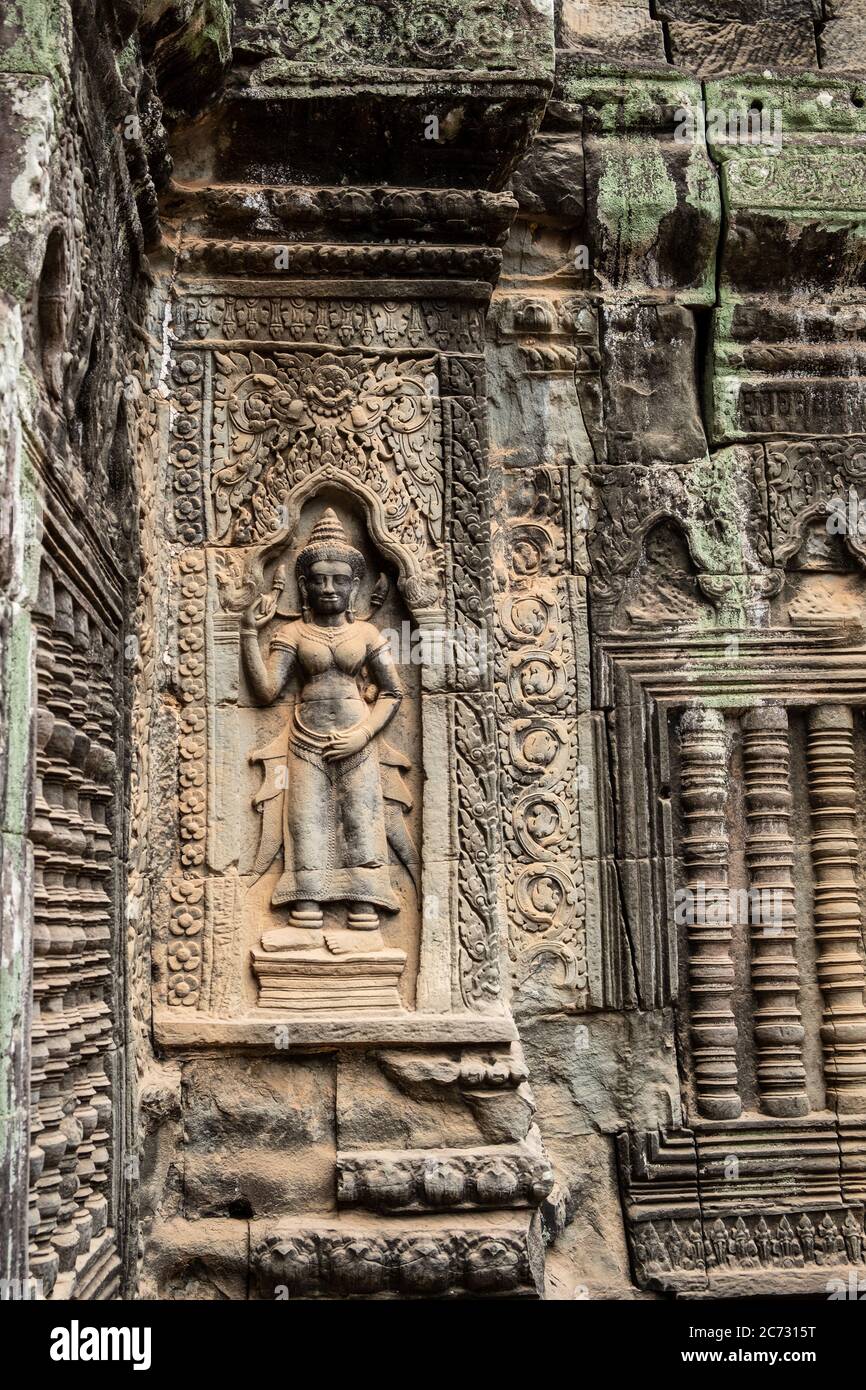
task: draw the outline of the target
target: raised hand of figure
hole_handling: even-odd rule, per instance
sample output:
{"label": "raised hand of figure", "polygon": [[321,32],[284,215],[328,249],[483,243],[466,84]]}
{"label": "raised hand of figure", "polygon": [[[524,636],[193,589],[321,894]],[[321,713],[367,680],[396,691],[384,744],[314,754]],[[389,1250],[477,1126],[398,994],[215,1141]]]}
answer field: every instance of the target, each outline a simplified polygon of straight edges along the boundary
{"label": "raised hand of figure", "polygon": [[342,759],[362,750],[370,740],[370,733],[363,724],[350,729],[333,733],[322,754],[323,759],[328,762]]}
{"label": "raised hand of figure", "polygon": [[273,592],[258,597],[243,611],[242,626],[248,629],[257,629],[262,627],[271,620],[275,613],[279,597],[279,592]]}

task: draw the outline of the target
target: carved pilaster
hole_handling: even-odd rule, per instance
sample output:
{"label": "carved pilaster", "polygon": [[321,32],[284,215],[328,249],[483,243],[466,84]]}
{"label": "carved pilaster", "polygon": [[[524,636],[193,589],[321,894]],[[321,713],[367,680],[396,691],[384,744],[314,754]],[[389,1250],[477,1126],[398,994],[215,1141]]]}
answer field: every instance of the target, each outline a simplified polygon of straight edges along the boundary
{"label": "carved pilaster", "polygon": [[866,1110],[866,1007],[863,1000],[866,981],[861,941],[862,916],[857,886],[856,791],[854,773],[853,720],[851,709],[842,704],[813,707],[808,716],[807,758],[812,822],[812,861],[815,880],[814,920],[817,951],[817,974],[823,1000],[822,1034],[828,1103],[842,1113],[856,1113]]}
{"label": "carved pilaster", "polygon": [[796,921],[793,872],[794,846],[790,830],[792,807],[787,713],[783,707],[772,705],[751,710],[742,719],[747,838],[746,851],[750,887],[751,981],[754,1003],[754,1033],[757,1081],[761,1108],[772,1116],[804,1116],[809,1109],[802,1049],[804,1033],[799,1005],[799,968],[796,953]]}
{"label": "carved pilaster", "polygon": [[736,1054],[737,1028],[732,1008],[734,977],[728,877],[729,842],[725,818],[728,782],[724,719],[718,711],[696,707],[686,710],[680,722],[682,766],[681,770],[683,822],[682,855],[685,872],[685,892],[691,1020],[690,1034],[698,1113],[712,1119],[734,1118],[741,1113]]}

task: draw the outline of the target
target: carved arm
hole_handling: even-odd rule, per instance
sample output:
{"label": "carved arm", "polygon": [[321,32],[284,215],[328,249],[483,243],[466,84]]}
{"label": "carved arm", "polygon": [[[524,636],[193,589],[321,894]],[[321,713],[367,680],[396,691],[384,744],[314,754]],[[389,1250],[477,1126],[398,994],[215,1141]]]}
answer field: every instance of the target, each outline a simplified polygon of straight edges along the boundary
{"label": "carved arm", "polygon": [[296,653],[294,649],[280,646],[275,648],[267,662],[263,658],[256,628],[245,618],[241,628],[241,650],[244,669],[251,688],[258,701],[264,705],[272,703],[284,688],[291,676],[296,662]]}

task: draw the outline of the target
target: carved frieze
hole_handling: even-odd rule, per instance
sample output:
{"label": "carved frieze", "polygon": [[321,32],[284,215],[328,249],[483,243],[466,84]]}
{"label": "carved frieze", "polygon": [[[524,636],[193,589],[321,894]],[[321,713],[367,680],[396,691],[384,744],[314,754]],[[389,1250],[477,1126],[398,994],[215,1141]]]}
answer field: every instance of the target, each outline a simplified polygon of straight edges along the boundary
{"label": "carved frieze", "polygon": [[387,295],[375,284],[376,295],[363,297],[359,287],[346,285],[343,297],[326,282],[320,284],[297,282],[293,288],[249,284],[242,294],[199,288],[193,281],[179,297],[174,307],[172,325],[178,339],[298,344],[364,349],[383,353],[425,350],[478,352],[483,344],[483,306],[462,295],[459,299],[432,292],[419,297],[408,282],[391,284]]}
{"label": "carved frieze", "polygon": [[550,1192],[554,1179],[548,1162],[538,1145],[498,1145],[482,1150],[441,1150],[339,1153],[337,1157],[337,1192],[339,1205],[365,1207],[380,1211],[440,1210],[460,1208],[488,1208],[538,1205]]}
{"label": "carved frieze", "polygon": [[747,156],[728,160],[722,165],[725,193],[734,206],[752,209],[808,209],[857,210],[864,206],[862,193],[866,164],[862,151],[835,149],[830,160],[822,149],[791,145],[784,150],[765,157]]}
{"label": "carved frieze", "polygon": [[376,67],[433,70],[452,69],[532,76],[541,72],[550,36],[546,11],[526,0],[419,0],[407,0],[402,4],[354,4],[349,10],[338,0],[309,0],[288,10],[277,0],[263,5],[254,0],[241,0],[237,7],[235,42],[240,51],[274,63],[280,60],[349,72]]}
{"label": "carved frieze", "polygon": [[638,1279],[642,1285],[652,1287],[679,1286],[693,1274],[703,1274],[714,1285],[714,1276],[739,1271],[793,1271],[863,1264],[863,1251],[866,1246],[862,1217],[844,1209],[806,1211],[796,1208],[780,1213],[739,1215],[726,1220],[719,1216],[702,1224],[698,1218],[685,1222],[661,1219],[644,1221],[634,1228],[633,1249]]}
{"label": "carved frieze", "polygon": [[776,565],[782,567],[802,546],[808,526],[815,521],[823,521],[829,534],[836,535],[858,562],[866,566],[866,440],[825,439],[802,441],[773,441],[766,446],[766,474],[759,466],[756,470],[756,483],[769,517],[773,558]]}
{"label": "carved frieze", "polygon": [[471,1228],[439,1226],[424,1231],[327,1228],[289,1228],[254,1239],[251,1264],[258,1297],[287,1297],[438,1296],[460,1293],[482,1296],[538,1296],[538,1238],[528,1224],[512,1224]]}
{"label": "carved frieze", "polygon": [[[425,970],[442,981],[421,991],[439,1009],[499,1010],[499,808],[491,664],[492,577],[490,504],[480,363],[475,357],[423,351],[437,333],[440,346],[474,348],[480,328],[476,296],[378,301],[367,292],[265,300],[186,287],[172,323],[177,332],[191,331],[184,305],[216,305],[220,332],[244,335],[246,322],[238,310],[277,302],[297,313],[304,347],[293,347],[289,319],[268,320],[281,340],[256,350],[248,340],[177,343],[171,364],[170,457],[177,539],[187,547],[175,562],[179,776],[177,868],[166,888],[161,935],[167,972],[166,1003],[231,1015],[249,1007],[249,953],[238,942],[248,933],[260,989],[257,1006],[323,1014],[405,1009],[412,997],[418,950],[417,907],[400,897],[399,950],[372,963],[391,974],[376,985],[362,977],[343,995],[338,957],[285,962],[278,905],[269,907],[268,866],[250,842],[258,806],[268,846],[282,789],[269,784],[289,771],[272,748],[276,716],[257,714],[240,614],[269,640],[299,614],[309,624],[296,567],[296,532],[310,542],[310,527],[331,502],[339,513],[331,528],[348,525],[371,573],[362,603],[377,607],[390,592],[389,565],[403,598],[391,597],[382,637],[416,673],[400,720],[414,719],[416,731],[399,755],[406,767],[452,769],[451,823],[435,808],[430,848],[415,824],[415,890],[425,914],[455,962],[434,960],[422,943]],[[228,769],[234,760],[257,755],[266,777],[246,816]],[[339,347],[341,324],[361,332],[370,323],[392,352]],[[334,921],[310,920],[291,902],[287,931],[340,933]],[[277,704],[292,727],[292,705],[304,692],[287,687]],[[398,993],[395,986],[406,962],[407,932],[415,954]],[[287,868],[294,839],[283,836],[282,855]],[[416,791],[397,812],[421,805]],[[316,1001],[310,993],[313,976],[322,976]],[[369,694],[371,658],[363,668]],[[343,894],[359,922],[360,907]],[[251,936],[257,911],[265,917]]]}
{"label": "carved frieze", "polygon": [[[628,1233],[637,1281],[643,1287],[687,1292],[703,1288],[722,1295],[728,1281],[745,1271],[752,1271],[755,1290],[812,1289],[827,1297],[827,1270],[846,1280],[848,1266],[859,1271],[866,1260],[863,1204],[846,1202],[839,1188],[834,1152],[837,1141],[834,1131],[805,1124],[773,1133],[744,1123],[741,1128],[717,1128],[704,1140],[687,1132],[621,1137],[618,1150],[626,1203]],[[790,1169],[792,1191],[782,1196],[779,1187],[780,1172]],[[765,1284],[760,1276],[766,1272],[773,1280]]]}
{"label": "carved frieze", "polygon": [[291,278],[351,277],[422,278],[436,277],[494,282],[500,272],[502,254],[497,248],[480,246],[307,244],[273,241],[241,241],[185,236],[179,242],[177,253],[180,268],[186,273],[257,278],[284,274]]}
{"label": "carved frieze", "polygon": [[[597,491],[588,545],[592,572],[592,591],[600,610],[598,631],[615,621],[620,626],[627,616],[616,607],[631,582],[639,580],[642,558],[646,564],[646,540],[656,528],[672,530],[682,538],[683,562],[664,556],[665,541],[655,559],[657,570],[649,581],[663,587],[654,606],[657,612],[654,622],[697,622],[707,602],[725,617],[750,594],[755,597],[773,576],[760,573],[768,566],[769,550],[757,476],[763,458],[760,448],[724,450],[692,465],[609,465],[593,471]],[[755,574],[748,584],[737,581],[738,575]],[[645,621],[638,610],[637,625]]]}
{"label": "carved frieze", "polygon": [[163,215],[193,228],[254,238],[261,232],[264,218],[271,232],[284,231],[290,241],[307,240],[385,241],[398,237],[415,241],[502,243],[518,205],[512,194],[471,188],[376,187],[362,186],[311,187],[306,185],[265,185],[257,188],[253,200],[246,185],[236,184],[203,187],[197,182],[174,181],[163,196]]}

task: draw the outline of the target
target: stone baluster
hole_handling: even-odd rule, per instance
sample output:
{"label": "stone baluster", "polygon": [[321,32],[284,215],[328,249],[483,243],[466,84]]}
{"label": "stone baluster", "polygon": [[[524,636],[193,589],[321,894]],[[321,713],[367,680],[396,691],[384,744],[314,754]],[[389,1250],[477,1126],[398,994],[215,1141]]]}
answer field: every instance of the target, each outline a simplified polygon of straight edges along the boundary
{"label": "stone baluster", "polygon": [[75,1214],[73,1220],[77,1231],[80,1254],[89,1247],[93,1233],[93,1220],[90,1205],[94,1196],[91,1181],[94,1169],[92,1136],[97,1124],[97,1113],[93,1104],[92,1060],[99,1054],[96,1042],[100,1030],[99,1007],[101,992],[98,985],[100,920],[99,895],[93,890],[93,867],[94,826],[90,809],[90,788],[86,771],[91,740],[88,729],[89,709],[99,678],[89,669],[90,627],[88,613],[75,603],[72,666],[71,718],[77,735],[74,749],[76,809],[82,844],[74,890],[76,915],[85,935],[77,981],[77,995],[82,1035],[79,1050],[80,1063],[75,1076],[75,1120],[77,1128]]}
{"label": "stone baluster", "polygon": [[683,819],[682,856],[685,872],[685,883],[690,1009],[690,1035],[698,1114],[713,1119],[735,1118],[742,1112],[737,1065],[737,1027],[732,1007],[734,976],[728,866],[729,846],[726,818],[728,775],[724,719],[718,711],[693,706],[684,712],[680,722],[681,754],[681,794]]}
{"label": "stone baluster", "polygon": [[801,1116],[810,1110],[802,1052],[804,1033],[799,1005],[800,978],[797,955],[793,841],[790,828],[792,809],[787,713],[783,707],[774,705],[753,709],[742,718],[746,817],[746,857],[750,883],[751,981],[754,1004],[754,1034],[757,1084],[761,1110],[773,1116]]}
{"label": "stone baluster", "polygon": [[96,1055],[92,1064],[94,1093],[93,1102],[98,1118],[92,1138],[94,1146],[93,1196],[89,1204],[94,1216],[94,1230],[97,1234],[108,1222],[112,1135],[111,1082],[107,1059],[113,1044],[113,988],[111,942],[116,927],[111,886],[114,858],[114,813],[117,771],[117,705],[114,682],[118,667],[118,653],[105,633],[93,630],[93,659],[100,674],[99,699],[94,705],[98,728],[90,769],[94,780],[92,811],[96,829],[94,855],[100,899],[97,969],[93,979],[97,989],[99,1030],[96,1039]]}
{"label": "stone baluster", "polygon": [[78,806],[80,738],[72,722],[74,673],[73,668],[74,606],[71,594],[59,584],[55,584],[54,618],[51,632],[53,675],[49,704],[55,719],[50,748],[53,760],[44,784],[54,833],[45,878],[48,886],[50,930],[61,970],[55,975],[45,1017],[56,1019],[56,1043],[62,1050],[64,1063],[58,1099],[63,1114],[58,1126],[67,1143],[57,1165],[60,1175],[60,1205],[52,1241],[58,1255],[61,1274],[72,1270],[81,1251],[75,1220],[77,1208],[75,1197],[78,1186],[76,1152],[82,1134],[76,1114],[79,1104],[76,1088],[84,1038],[83,1021],[79,1004],[80,980],[86,937],[78,912],[76,888],[86,842]]}
{"label": "stone baluster", "polygon": [[861,936],[862,918],[857,884],[856,789],[854,771],[853,715],[848,706],[823,705],[810,710],[808,718],[807,761],[812,823],[811,851],[815,884],[814,913],[818,981],[823,999],[823,1025],[821,1030],[828,1104],[842,1114],[866,1112],[866,977]]}
{"label": "stone baluster", "polygon": [[38,699],[37,732],[37,773],[31,834],[34,850],[33,1034],[39,1060],[34,1074],[31,1058],[32,1107],[31,1116],[33,1191],[35,1214],[29,1258],[30,1273],[47,1297],[53,1289],[60,1266],[52,1240],[61,1203],[59,1162],[66,1149],[66,1138],[62,1130],[61,1079],[65,1073],[68,1050],[63,1004],[66,985],[65,960],[71,947],[71,935],[56,924],[52,910],[51,861],[59,840],[56,818],[56,797],[47,798],[46,789],[61,773],[54,753],[69,740],[51,708],[54,664],[51,646],[51,632],[55,609],[52,571],[43,565],[33,615],[36,638],[36,664]]}

